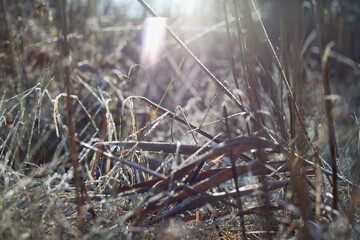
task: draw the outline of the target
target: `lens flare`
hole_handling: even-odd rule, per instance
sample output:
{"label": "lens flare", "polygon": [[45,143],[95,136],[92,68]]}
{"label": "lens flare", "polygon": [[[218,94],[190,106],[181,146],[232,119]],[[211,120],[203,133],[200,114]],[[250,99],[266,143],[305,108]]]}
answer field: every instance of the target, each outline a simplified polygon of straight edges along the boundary
{"label": "lens flare", "polygon": [[147,18],[144,24],[143,40],[142,47],[141,59],[141,63],[146,65],[152,62],[158,57],[162,49],[166,35],[166,22],[167,22],[166,18],[156,17],[152,18]]}

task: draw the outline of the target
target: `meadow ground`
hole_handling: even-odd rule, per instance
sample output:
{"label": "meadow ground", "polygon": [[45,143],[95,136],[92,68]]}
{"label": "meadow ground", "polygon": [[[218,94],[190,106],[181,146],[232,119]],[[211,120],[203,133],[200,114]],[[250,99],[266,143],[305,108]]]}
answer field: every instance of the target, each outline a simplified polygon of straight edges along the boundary
{"label": "meadow ground", "polygon": [[359,188],[360,159],[359,155],[360,73],[360,3],[355,0],[240,1],[234,0],[212,1],[98,1],[94,0],[60,1],[19,1],[1,0],[0,55],[0,239],[309,239],[359,239]]}

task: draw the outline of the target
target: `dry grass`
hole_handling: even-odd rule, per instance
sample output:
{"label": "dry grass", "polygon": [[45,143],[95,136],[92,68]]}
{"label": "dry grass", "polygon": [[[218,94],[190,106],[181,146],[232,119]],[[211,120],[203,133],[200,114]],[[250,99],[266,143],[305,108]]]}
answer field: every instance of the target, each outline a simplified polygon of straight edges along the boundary
{"label": "dry grass", "polygon": [[275,1],[268,4],[261,1],[204,1],[194,15],[182,15],[176,12],[175,2],[168,4],[166,27],[161,18],[157,22],[167,34],[149,47],[155,49],[160,44],[160,53],[154,60],[144,53],[145,17],[159,16],[145,1],[139,0],[138,7],[144,11],[142,16],[132,17],[111,1],[99,3],[95,1],[58,1],[54,3],[25,1],[21,4],[3,0],[1,4],[1,42],[0,77],[1,85],[0,116],[0,239],[284,239],[359,239],[358,189],[360,165],[359,150],[359,66],[359,38],[360,5],[355,1]]}

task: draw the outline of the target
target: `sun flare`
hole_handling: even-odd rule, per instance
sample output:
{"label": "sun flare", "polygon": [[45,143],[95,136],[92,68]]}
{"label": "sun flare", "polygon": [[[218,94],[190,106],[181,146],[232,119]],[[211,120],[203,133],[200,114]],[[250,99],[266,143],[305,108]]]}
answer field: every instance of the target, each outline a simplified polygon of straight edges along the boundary
{"label": "sun flare", "polygon": [[155,17],[151,18],[147,18],[144,24],[143,41],[142,45],[141,62],[143,64],[148,64],[150,63],[158,57],[161,51],[166,35],[166,25],[167,19],[165,18],[158,17]]}

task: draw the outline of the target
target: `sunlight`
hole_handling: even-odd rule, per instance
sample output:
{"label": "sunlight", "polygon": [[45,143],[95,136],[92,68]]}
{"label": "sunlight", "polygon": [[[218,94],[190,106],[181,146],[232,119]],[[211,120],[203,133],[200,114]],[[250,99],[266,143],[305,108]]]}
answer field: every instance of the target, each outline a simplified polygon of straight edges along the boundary
{"label": "sunlight", "polygon": [[194,12],[195,6],[195,1],[191,0],[177,0],[175,1],[178,5],[177,7],[178,9],[182,9],[184,10],[184,14],[187,16],[191,16]]}
{"label": "sunlight", "polygon": [[147,18],[144,24],[143,41],[142,45],[141,62],[142,64],[146,64],[150,63],[156,59],[159,55],[161,51],[161,48],[164,43],[165,38],[166,34],[166,25],[167,19],[165,18],[158,17],[155,17],[151,18]]}

